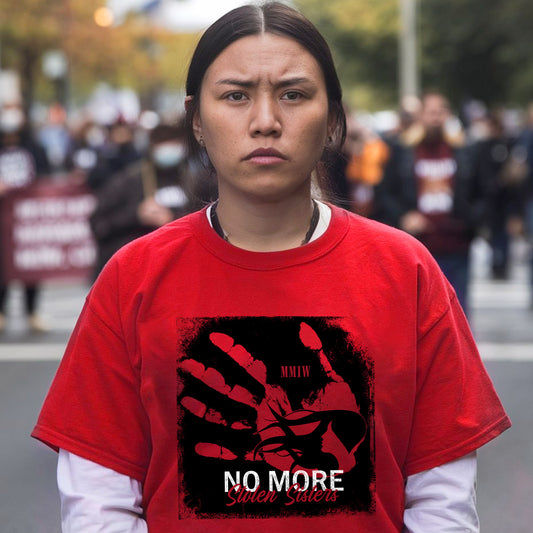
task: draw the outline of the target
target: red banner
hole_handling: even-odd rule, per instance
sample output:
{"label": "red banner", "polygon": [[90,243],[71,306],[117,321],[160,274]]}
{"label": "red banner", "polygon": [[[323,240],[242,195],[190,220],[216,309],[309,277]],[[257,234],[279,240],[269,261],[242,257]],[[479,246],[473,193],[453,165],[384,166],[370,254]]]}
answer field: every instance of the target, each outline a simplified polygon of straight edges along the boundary
{"label": "red banner", "polygon": [[60,183],[43,180],[24,188],[14,189],[0,198],[1,258],[0,275],[4,282],[15,280],[31,283],[47,279],[68,278],[87,278],[92,269],[96,256],[96,252],[88,220],[89,216],[94,209],[95,199],[85,186],[71,183]]}

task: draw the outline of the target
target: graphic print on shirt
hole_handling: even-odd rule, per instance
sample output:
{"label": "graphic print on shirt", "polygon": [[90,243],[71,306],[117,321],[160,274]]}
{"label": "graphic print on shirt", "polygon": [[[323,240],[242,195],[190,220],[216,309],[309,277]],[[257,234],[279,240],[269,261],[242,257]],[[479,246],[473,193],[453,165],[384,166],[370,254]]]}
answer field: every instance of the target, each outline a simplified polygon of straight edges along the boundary
{"label": "graphic print on shirt", "polygon": [[375,504],[373,362],[348,331],[341,326],[342,319],[314,317],[226,317],[201,319],[180,319],[178,325],[181,335],[177,367],[178,391],[178,463],[180,486],[179,518],[244,518],[300,515],[315,516],[330,513],[374,512]]}
{"label": "graphic print on shirt", "polygon": [[421,213],[428,214],[446,214],[451,212],[453,208],[453,178],[457,169],[457,165],[455,161],[452,157],[444,157],[442,158],[422,158],[417,160],[415,166],[415,174],[418,180],[419,191],[418,196],[418,208]]}
{"label": "graphic print on shirt", "polygon": [[0,151],[0,183],[13,188],[23,187],[28,185],[36,178],[36,172],[34,160],[30,152],[24,148],[14,147],[10,147]]}

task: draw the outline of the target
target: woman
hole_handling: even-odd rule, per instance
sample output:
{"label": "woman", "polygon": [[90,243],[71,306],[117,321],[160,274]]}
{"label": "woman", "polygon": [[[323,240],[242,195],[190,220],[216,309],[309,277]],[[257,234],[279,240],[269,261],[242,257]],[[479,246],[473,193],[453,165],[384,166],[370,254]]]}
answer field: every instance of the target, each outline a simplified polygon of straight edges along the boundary
{"label": "woman", "polygon": [[261,7],[245,6],[228,13],[205,32],[192,59],[187,82],[187,114],[194,142],[218,177],[219,201],[123,248],[108,264],[90,294],[33,435],[60,450],[59,477],[65,531],[235,532],[372,531],[450,531],[450,524],[473,532],[477,526],[472,491],[475,474],[475,450],[511,425],[481,363],[455,295],[425,250],[413,238],[311,198],[312,178],[325,155],[342,144],[345,129],[340,87],[326,43],[314,27],[295,11],[275,2]]}

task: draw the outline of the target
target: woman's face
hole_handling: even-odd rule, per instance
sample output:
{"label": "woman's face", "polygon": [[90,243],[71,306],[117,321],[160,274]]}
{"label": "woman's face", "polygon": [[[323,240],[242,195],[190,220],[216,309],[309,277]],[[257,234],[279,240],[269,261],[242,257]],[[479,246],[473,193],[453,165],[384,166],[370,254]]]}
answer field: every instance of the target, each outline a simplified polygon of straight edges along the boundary
{"label": "woman's face", "polygon": [[328,134],[328,99],[322,70],[313,56],[295,40],[268,33],[241,38],[226,48],[209,67],[203,79],[200,97],[200,108],[194,122],[195,135],[198,140],[202,137],[210,159],[217,172],[220,197],[240,195],[273,201],[295,194],[309,194],[311,174],[322,154]]}

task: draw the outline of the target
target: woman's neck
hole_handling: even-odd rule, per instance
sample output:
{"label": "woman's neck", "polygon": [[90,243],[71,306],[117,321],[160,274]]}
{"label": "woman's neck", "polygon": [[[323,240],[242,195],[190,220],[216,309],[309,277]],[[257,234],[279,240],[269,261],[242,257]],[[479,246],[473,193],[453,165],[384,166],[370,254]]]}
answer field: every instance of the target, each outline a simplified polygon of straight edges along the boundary
{"label": "woman's neck", "polygon": [[258,199],[243,201],[235,201],[221,191],[216,211],[219,222],[230,243],[237,247],[251,251],[264,252],[280,251],[295,248],[301,245],[305,238],[310,226],[313,212],[313,204],[309,192],[276,201],[266,201]]}

